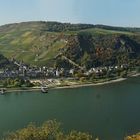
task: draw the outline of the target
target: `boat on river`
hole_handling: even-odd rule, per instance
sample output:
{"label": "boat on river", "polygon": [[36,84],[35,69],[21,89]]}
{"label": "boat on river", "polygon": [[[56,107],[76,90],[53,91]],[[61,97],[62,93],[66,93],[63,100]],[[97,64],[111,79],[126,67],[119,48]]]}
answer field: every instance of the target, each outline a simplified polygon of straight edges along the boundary
{"label": "boat on river", "polygon": [[0,91],[0,95],[4,95],[6,90],[7,89],[1,88]]}
{"label": "boat on river", "polygon": [[41,92],[44,93],[48,93],[48,89],[47,85],[41,85]]}

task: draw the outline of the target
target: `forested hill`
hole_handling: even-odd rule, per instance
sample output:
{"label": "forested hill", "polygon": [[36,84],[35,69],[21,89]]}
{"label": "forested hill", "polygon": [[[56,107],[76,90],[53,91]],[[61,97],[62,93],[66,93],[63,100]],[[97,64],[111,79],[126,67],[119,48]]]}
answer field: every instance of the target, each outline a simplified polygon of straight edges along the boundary
{"label": "forested hill", "polygon": [[16,66],[10,61],[2,55],[0,53],[0,69],[3,69],[12,68]]}
{"label": "forested hill", "polygon": [[1,54],[10,59],[13,58],[17,60],[21,60],[28,64],[35,65],[39,65],[44,66],[42,65],[61,67],[74,67],[76,66],[89,68],[92,67],[111,65],[124,64],[131,64],[140,65],[140,28],[134,28],[114,27],[102,25],[80,24],[76,24],[53,22],[44,22],[41,21],[37,22],[27,22],[11,24],[0,26],[0,54]]}

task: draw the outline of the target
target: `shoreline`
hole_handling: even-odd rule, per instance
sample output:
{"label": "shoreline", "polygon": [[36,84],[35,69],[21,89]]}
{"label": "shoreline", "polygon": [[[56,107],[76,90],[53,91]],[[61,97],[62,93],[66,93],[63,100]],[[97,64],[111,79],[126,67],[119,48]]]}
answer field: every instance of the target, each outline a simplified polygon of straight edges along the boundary
{"label": "shoreline", "polygon": [[[119,78],[112,80],[102,82],[96,83],[89,83],[75,84],[70,85],[66,86],[59,86],[49,87],[50,90],[57,89],[69,89],[83,87],[95,86],[99,86],[109,84],[115,83],[127,80],[127,79],[132,77],[136,77],[140,76],[140,73],[138,73],[136,74],[130,75],[126,78]],[[12,89],[8,88],[10,89],[7,89],[6,93],[19,92],[24,92],[28,91],[26,92],[40,91],[41,93],[40,87],[35,87],[31,88],[27,88],[23,89],[18,88]]]}
{"label": "shoreline", "polygon": [[66,89],[75,88],[84,87],[95,86],[99,86],[109,84],[120,82],[128,79],[126,78],[119,78],[117,79],[108,81],[96,83],[89,83],[85,84],[87,83],[83,84],[85,83],[81,84],[73,85],[58,87],[54,87],[53,89]]}
{"label": "shoreline", "polygon": [[[59,86],[49,87],[50,90],[57,89],[70,89],[82,87],[83,87],[98,86],[103,85],[115,83],[120,82],[128,79],[126,78],[119,78],[117,79],[108,81],[97,83],[90,83],[76,84],[65,86]],[[8,88],[10,89],[7,89],[6,93],[19,92],[24,92],[28,91],[26,92],[40,91],[41,93],[41,91],[40,87],[35,87],[31,88],[23,89],[18,88],[12,89]]]}
{"label": "shoreline", "polygon": [[[32,89],[34,88],[30,88],[28,89],[15,89],[7,90],[6,93],[19,92],[27,92],[25,91],[30,92],[37,91],[41,91],[40,88]],[[9,87],[9,89],[10,89],[10,88]]]}

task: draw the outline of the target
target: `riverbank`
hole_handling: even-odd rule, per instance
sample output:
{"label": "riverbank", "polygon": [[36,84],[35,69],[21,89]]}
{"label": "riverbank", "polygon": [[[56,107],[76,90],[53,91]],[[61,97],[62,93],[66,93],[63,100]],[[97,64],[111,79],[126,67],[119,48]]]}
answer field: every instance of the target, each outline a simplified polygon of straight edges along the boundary
{"label": "riverbank", "polygon": [[24,91],[30,92],[37,91],[41,91],[39,87],[35,88],[33,88],[23,89],[18,88],[12,89],[8,88],[10,89],[7,89],[6,93],[19,92],[26,92]]}
{"label": "riverbank", "polygon": [[[67,85],[59,85],[61,84],[55,85],[48,85],[48,87],[50,90],[53,89],[68,89],[75,88],[84,87],[93,86],[97,86],[109,84],[120,82],[126,80],[130,77],[135,77],[140,76],[140,73],[137,73],[129,75],[129,77],[125,78],[119,78],[111,80],[103,81],[104,82],[93,83],[89,82],[91,83],[86,83],[82,82],[84,83],[69,82],[69,84]],[[25,89],[21,88],[8,88],[6,92],[7,93],[18,92],[22,92],[29,91],[27,92],[40,91],[41,93],[40,87],[34,87],[30,88],[23,88]]]}
{"label": "riverbank", "polygon": [[126,78],[121,78],[113,80],[112,80],[99,83],[89,83],[85,84],[87,83],[83,84],[72,85],[60,87],[54,87],[54,89],[60,89],[73,88],[83,87],[94,86],[98,86],[108,84],[120,82],[128,79]]}
{"label": "riverbank", "polygon": [[[88,83],[74,84],[71,83],[71,85],[61,86],[62,85],[54,86],[48,86],[48,87],[50,90],[55,89],[66,89],[77,88],[81,87],[96,86],[108,84],[119,82],[126,80],[128,78],[119,78],[119,79],[107,81],[106,82],[94,83]],[[30,88],[23,88],[25,89],[21,88],[7,88],[6,93],[19,92],[23,92],[28,91],[26,92],[40,91],[41,93],[41,91],[40,87],[34,87]]]}

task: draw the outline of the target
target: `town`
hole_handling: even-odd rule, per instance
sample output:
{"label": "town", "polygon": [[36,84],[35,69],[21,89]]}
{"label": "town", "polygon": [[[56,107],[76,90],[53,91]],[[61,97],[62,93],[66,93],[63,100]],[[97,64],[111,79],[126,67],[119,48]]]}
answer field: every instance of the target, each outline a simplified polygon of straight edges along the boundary
{"label": "town", "polygon": [[19,77],[30,78],[51,78],[68,77],[74,77],[75,74],[80,72],[84,75],[87,76],[93,74],[93,73],[97,75],[97,76],[102,75],[107,72],[109,72],[116,71],[121,69],[122,70],[127,69],[130,67],[126,64],[125,64],[118,66],[109,66],[92,68],[88,70],[75,68],[70,69],[60,68],[55,68],[43,66],[44,67],[32,67],[27,65],[22,62],[15,61],[14,63],[17,67],[13,70],[6,68],[8,69],[4,69],[0,70],[0,77],[1,79],[8,78],[15,78]]}
{"label": "town", "polygon": [[18,61],[14,60],[13,62],[15,66],[13,69],[1,69],[0,72],[0,86],[3,87],[20,87],[24,86],[25,87],[29,87],[40,86],[43,81],[44,83],[50,87],[65,86],[87,83],[97,83],[111,80],[116,79],[122,77],[124,78],[133,73],[133,74],[139,72],[140,69],[135,67],[131,67],[127,64],[123,64],[118,66],[110,66],[94,67],[87,70],[81,67],[82,68],[77,67],[74,67],[70,69],[62,68],[56,68],[43,66],[41,67],[34,66],[30,66],[26,64],[21,61]]}

